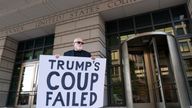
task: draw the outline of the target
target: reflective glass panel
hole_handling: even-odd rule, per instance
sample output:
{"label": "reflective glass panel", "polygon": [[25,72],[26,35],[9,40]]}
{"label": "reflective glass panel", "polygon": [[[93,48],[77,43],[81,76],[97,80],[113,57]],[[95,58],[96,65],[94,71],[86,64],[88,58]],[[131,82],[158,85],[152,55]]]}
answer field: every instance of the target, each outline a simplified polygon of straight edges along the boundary
{"label": "reflective glass panel", "polygon": [[108,23],[107,21],[106,28],[106,32],[108,33],[112,33],[117,32],[117,26],[118,28],[117,23],[117,21],[113,21]]}
{"label": "reflective glass panel", "polygon": [[111,72],[112,88],[111,86],[112,95],[111,93],[112,97],[111,98],[112,104],[117,105],[122,105],[124,102],[124,90],[122,81],[124,80],[122,78],[120,66],[112,66],[111,71]]}
{"label": "reflective glass panel", "polygon": [[180,51],[183,52],[189,52],[190,50],[187,42],[179,42]]}
{"label": "reflective glass panel", "polygon": [[187,16],[186,10],[184,5],[181,6],[176,7],[172,8],[171,7],[172,17],[173,15],[173,20],[182,20],[188,17]]}
{"label": "reflective glass panel", "polygon": [[148,88],[146,72],[145,67],[144,60],[144,56],[143,52],[129,52],[129,60],[130,64],[131,78],[133,98],[133,102],[136,103],[148,103],[150,101]]}
{"label": "reflective glass panel", "polygon": [[191,34],[192,32],[190,25],[188,21],[183,21],[175,23],[175,27],[177,35],[182,35]]}
{"label": "reflective glass panel", "polygon": [[113,47],[111,46],[117,46],[121,43],[120,42],[118,35],[115,34],[113,35],[108,36],[108,42],[109,46]]}
{"label": "reflective glass panel", "polygon": [[129,30],[134,29],[133,20],[133,18],[127,18],[123,19],[120,19],[119,22],[119,31]]}
{"label": "reflective glass panel", "polygon": [[140,27],[147,26],[151,25],[151,19],[150,14],[146,14],[142,15],[139,15],[135,17],[135,21],[136,27]]}
{"label": "reflective glass panel", "polygon": [[42,37],[40,38],[35,39],[35,48],[42,47],[43,47],[44,42],[44,38]]}
{"label": "reflective glass panel", "polygon": [[23,71],[22,81],[21,86],[19,97],[18,102],[19,105],[25,105],[29,104],[30,94],[31,91],[32,93],[33,88],[34,74],[35,70],[34,66],[26,66]]}
{"label": "reflective glass panel", "polygon": [[136,30],[137,32],[138,33],[151,32],[153,30],[152,27],[149,27],[147,28],[138,29]]}
{"label": "reflective glass panel", "polygon": [[42,53],[43,55],[43,50],[41,49],[36,49],[35,51],[34,49],[34,54],[33,59],[39,59],[39,57]]}
{"label": "reflective glass panel", "polygon": [[26,51],[28,49],[32,49],[34,46],[34,40],[28,40],[27,42],[26,40],[25,47]]}
{"label": "reflective glass panel", "polygon": [[135,35],[134,31],[127,31],[129,32],[125,32],[120,34],[120,38],[121,42],[122,42],[128,39],[129,38],[134,37],[132,36],[136,36]]}
{"label": "reflective glass panel", "polygon": [[53,48],[51,47],[46,47],[44,50],[44,55],[52,55]]}
{"label": "reflective glass panel", "polygon": [[120,59],[119,50],[112,50],[111,55],[112,64],[115,65],[116,64],[120,64]]}
{"label": "reflective glass panel", "polygon": [[53,45],[54,41],[54,35],[50,35],[52,36],[46,36],[45,39],[45,46],[49,45]]}
{"label": "reflective glass panel", "polygon": [[163,25],[155,26],[155,31],[159,31],[168,33],[173,34],[174,34],[174,30],[173,29],[172,24],[167,24]]}
{"label": "reflective glass panel", "polygon": [[158,24],[167,22],[171,21],[170,17],[169,10],[163,10],[161,11],[160,11],[152,13],[154,24]]}
{"label": "reflective glass panel", "polygon": [[24,60],[32,60],[33,56],[33,51],[32,50],[30,51],[26,51],[24,54]]}

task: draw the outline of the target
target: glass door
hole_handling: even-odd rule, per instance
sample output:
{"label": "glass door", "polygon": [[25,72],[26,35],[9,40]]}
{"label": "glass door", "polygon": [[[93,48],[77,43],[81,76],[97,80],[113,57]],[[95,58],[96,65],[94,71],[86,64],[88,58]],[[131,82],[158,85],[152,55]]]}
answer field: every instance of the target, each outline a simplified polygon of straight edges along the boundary
{"label": "glass door", "polygon": [[[130,94],[126,96],[128,96],[129,104],[132,102],[133,106],[129,108],[180,108],[177,95],[176,85],[172,68],[171,66],[169,48],[166,39],[167,38],[155,36],[157,37],[148,36],[144,37],[138,38],[128,41],[127,42],[127,49],[128,67],[126,64],[127,71],[124,68],[124,74],[131,77],[127,79],[125,76],[125,82],[128,82],[129,79],[131,82],[126,84],[131,86],[127,88],[129,89],[130,87],[131,91],[127,90]],[[129,74],[125,73],[129,72]]]}
{"label": "glass door", "polygon": [[31,108],[35,107],[36,101],[37,85],[37,78],[38,66],[38,62],[31,62],[33,63],[29,62],[31,63],[23,63],[21,69],[20,82],[19,93],[17,97],[17,103],[16,101],[18,108]]}
{"label": "glass door", "polygon": [[161,39],[158,40],[158,37],[157,39],[153,37],[149,46],[149,52],[150,66],[152,71],[151,72],[152,78],[151,76],[152,81],[152,85],[154,96],[154,100],[156,108],[178,108],[180,107],[179,104],[176,89],[176,85],[172,68],[171,67],[170,56],[169,51],[167,45],[167,41],[164,41]]}

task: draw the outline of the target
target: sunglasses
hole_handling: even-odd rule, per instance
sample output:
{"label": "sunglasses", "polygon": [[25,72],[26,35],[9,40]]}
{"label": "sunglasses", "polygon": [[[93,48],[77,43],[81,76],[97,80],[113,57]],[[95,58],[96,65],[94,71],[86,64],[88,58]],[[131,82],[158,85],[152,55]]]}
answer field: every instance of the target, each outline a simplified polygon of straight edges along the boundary
{"label": "sunglasses", "polygon": [[84,42],[78,41],[73,43],[82,44],[83,46]]}

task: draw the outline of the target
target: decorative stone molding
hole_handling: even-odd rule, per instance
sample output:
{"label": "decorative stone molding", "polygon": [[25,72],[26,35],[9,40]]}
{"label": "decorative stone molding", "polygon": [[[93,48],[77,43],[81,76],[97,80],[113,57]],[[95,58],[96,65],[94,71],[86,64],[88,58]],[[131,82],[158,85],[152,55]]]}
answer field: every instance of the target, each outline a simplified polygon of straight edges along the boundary
{"label": "decorative stone molding", "polygon": [[27,22],[22,23],[8,27],[6,27],[0,30],[0,36],[7,36],[22,32],[34,29],[41,27],[44,27],[50,25],[54,25],[60,22],[67,21],[73,19],[90,15],[97,13],[98,13],[115,8],[127,5],[135,4],[135,3],[143,1],[144,0],[98,0],[100,1],[93,2],[89,4],[86,4],[82,6],[66,10],[60,12],[47,16],[46,16],[31,20]]}

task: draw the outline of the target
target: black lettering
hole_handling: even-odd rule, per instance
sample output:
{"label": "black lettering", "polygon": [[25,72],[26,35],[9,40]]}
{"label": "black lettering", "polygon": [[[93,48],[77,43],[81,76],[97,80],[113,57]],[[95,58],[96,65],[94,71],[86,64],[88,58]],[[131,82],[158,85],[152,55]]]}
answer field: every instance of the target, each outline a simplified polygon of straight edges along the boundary
{"label": "black lettering", "polygon": [[91,62],[86,62],[85,70],[87,71],[87,68],[90,67],[91,67]]}
{"label": "black lettering", "polygon": [[58,89],[60,87],[58,85],[52,86],[51,83],[51,78],[53,75],[60,76],[60,75],[57,71],[53,71],[49,73],[47,79],[47,85],[49,89],[54,90]]}
{"label": "black lettering", "polygon": [[[61,82],[62,80],[62,85],[64,89],[69,90],[73,88],[75,83],[75,76],[70,72],[65,72],[62,77]],[[66,77],[67,76],[71,77],[71,84],[68,88],[65,83],[66,81],[65,82]]]}
{"label": "black lettering", "polygon": [[52,106],[56,106],[54,105],[59,101],[60,101],[62,106],[66,106],[64,104],[64,102],[60,91],[57,95],[55,100]]}
{"label": "black lettering", "polygon": [[63,71],[64,67],[63,69],[64,61],[60,60],[58,60],[57,70],[58,68],[59,70],[59,66]]}
{"label": "black lettering", "polygon": [[70,61],[67,61],[67,69],[69,70],[73,69],[74,65],[74,61],[73,60],[70,66]]}
{"label": "black lettering", "polygon": [[85,73],[84,84],[82,88],[81,85],[81,78],[82,74],[81,76],[82,73],[78,73],[78,77],[76,78],[78,78],[77,85],[78,89],[81,90],[85,90],[87,88],[88,78],[88,73]]}
{"label": "black lettering", "polygon": [[91,83],[90,90],[93,90],[93,83],[95,83],[98,79],[98,74],[96,73],[92,73],[91,76]]}
{"label": "black lettering", "polygon": [[67,99],[67,103],[66,106],[69,106],[70,100],[70,92],[67,92],[67,97],[66,95]]}
{"label": "black lettering", "polygon": [[78,106],[78,103],[74,102],[76,101],[76,92],[73,92],[73,95],[72,106]]}
{"label": "black lettering", "polygon": [[53,94],[53,92],[47,92],[46,95],[46,106],[49,106],[49,100],[53,99],[49,96]]}
{"label": "black lettering", "polygon": [[95,66],[94,70],[97,71],[99,70],[100,63],[98,61],[96,64],[95,62]]}
{"label": "black lettering", "polygon": [[90,106],[92,106],[97,100],[97,94],[95,92],[91,92],[90,95]]}
{"label": "black lettering", "polygon": [[55,60],[49,60],[50,63],[51,61],[51,69],[53,69],[53,63],[57,61]]}
{"label": "black lettering", "polygon": [[87,92],[83,92],[81,96],[81,106],[86,106],[88,105],[84,103],[85,98],[86,100],[85,95],[89,94]]}
{"label": "black lettering", "polygon": [[84,62],[78,63],[80,62],[76,61],[76,65],[75,70],[80,70],[78,69],[83,70],[84,68]]}

